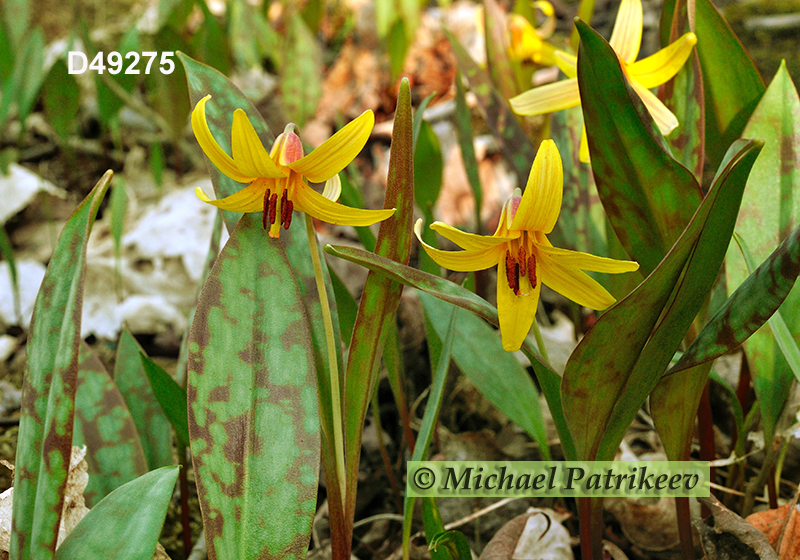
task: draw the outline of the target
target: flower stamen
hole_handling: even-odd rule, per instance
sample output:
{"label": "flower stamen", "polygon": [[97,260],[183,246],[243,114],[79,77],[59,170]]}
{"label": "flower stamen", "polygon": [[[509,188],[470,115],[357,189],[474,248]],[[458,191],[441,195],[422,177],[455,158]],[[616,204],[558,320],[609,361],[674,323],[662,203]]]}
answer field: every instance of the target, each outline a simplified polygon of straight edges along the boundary
{"label": "flower stamen", "polygon": [[276,219],[277,213],[277,203],[278,197],[277,193],[271,195],[269,202],[268,208],[269,214],[269,223],[270,225],[274,224]]}
{"label": "flower stamen", "polygon": [[293,207],[293,203],[288,197],[288,192],[285,190],[283,196],[281,200],[281,222],[285,230],[289,229],[292,219]]}
{"label": "flower stamen", "polygon": [[268,206],[271,194],[271,190],[267,189],[264,194],[263,209],[262,224],[264,230],[268,229]]}
{"label": "flower stamen", "polygon": [[536,267],[536,261],[535,254],[531,253],[527,263],[528,273],[528,277],[532,288],[535,288],[537,284]]}
{"label": "flower stamen", "polygon": [[520,295],[520,269],[519,262],[514,258],[509,249],[506,252],[506,275],[509,288],[513,291],[515,295]]}

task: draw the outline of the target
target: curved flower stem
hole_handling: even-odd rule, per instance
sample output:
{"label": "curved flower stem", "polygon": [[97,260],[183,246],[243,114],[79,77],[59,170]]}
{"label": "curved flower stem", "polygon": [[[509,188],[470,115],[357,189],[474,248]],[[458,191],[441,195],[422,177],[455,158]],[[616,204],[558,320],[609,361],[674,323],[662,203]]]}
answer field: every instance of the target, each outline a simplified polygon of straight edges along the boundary
{"label": "curved flower stem", "polygon": [[346,497],[345,464],[342,419],[341,390],[336,349],[337,340],[335,340],[331,313],[324,280],[318,246],[313,224],[313,220],[310,216],[306,216],[306,229],[322,313],[325,332],[329,366],[333,420],[333,429],[334,449],[338,482],[344,507]]}
{"label": "curved flower stem", "polygon": [[549,356],[543,339],[537,319],[534,319],[533,324],[533,330],[535,338],[540,354],[545,361],[549,364],[550,362]]}

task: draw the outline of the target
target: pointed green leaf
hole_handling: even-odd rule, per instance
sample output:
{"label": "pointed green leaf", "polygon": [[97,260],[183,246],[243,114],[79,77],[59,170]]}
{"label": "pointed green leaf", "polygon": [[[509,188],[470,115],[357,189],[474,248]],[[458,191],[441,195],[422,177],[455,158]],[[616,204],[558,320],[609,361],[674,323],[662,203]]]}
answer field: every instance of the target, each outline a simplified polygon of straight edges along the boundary
{"label": "pointed green leaf", "polygon": [[293,275],[279,241],[266,237],[259,217],[249,213],[243,217],[215,263],[198,302],[189,342],[188,415],[192,454],[210,558],[224,560],[261,557],[305,558],[315,508],[319,467],[319,420],[313,350],[304,308]]}
{"label": "pointed green leaf", "polygon": [[461,71],[457,70],[455,82],[456,88],[456,102],[455,121],[461,155],[466,173],[474,198],[476,233],[482,233],[481,217],[482,201],[482,188],[474,145],[474,137],[472,129],[471,115],[466,102],[465,91]]}
{"label": "pointed green leaf", "polygon": [[663,93],[660,97],[677,118],[680,124],[677,129],[667,136],[666,141],[677,161],[690,170],[697,181],[701,183],[705,156],[705,101],[701,67],[696,50],[673,79],[662,86]]}
{"label": "pointed green leaf", "polygon": [[60,138],[66,139],[72,131],[76,124],[81,101],[81,91],[74,76],[69,74],[67,66],[63,60],[59,58],[53,64],[42,85],[45,114],[49,123]]}
{"label": "pointed green leaf", "polygon": [[322,94],[322,59],[321,50],[314,36],[299,13],[293,12],[288,17],[284,63],[281,75],[280,86],[284,104],[291,120],[301,126],[316,112],[318,102]]}
{"label": "pointed green leaf", "polygon": [[[389,279],[369,272],[361,298],[348,356],[344,390],[344,414],[346,481],[346,522],[351,524],[354,517],[356,490],[363,426],[369,402],[379,371],[377,365],[381,355],[388,322],[393,321],[402,292],[402,286]],[[411,238],[414,198],[414,180],[411,101],[409,81],[404,78],[400,85],[392,135],[392,146],[384,208],[396,208],[395,215],[381,222],[375,251],[378,255],[406,265],[410,257]],[[349,533],[342,537],[349,542]]]}
{"label": "pointed green leaf", "polygon": [[645,276],[652,272],[681,233],[700,202],[700,188],[691,173],[671,157],[661,134],[638,96],[626,82],[616,54],[605,40],[580,20],[577,24],[581,39],[578,61],[578,82],[596,186],[608,216],[621,243],[631,257],[639,263]]}
{"label": "pointed green leaf", "polygon": [[65,539],[56,553],[56,560],[96,560],[101,558],[119,560],[148,560],[153,557],[178,475],[178,467],[166,467],[147,473],[115,490],[92,508]]}
{"label": "pointed green leaf", "polygon": [[169,421],[177,436],[179,448],[187,448],[190,444],[188,426],[187,397],[186,390],[177,384],[171,376],[142,352],[139,356],[153,393],[164,415]]}
{"label": "pointed green leaf", "polygon": [[[581,341],[568,361],[562,384],[562,395],[564,408],[580,460],[611,460],[628,426],[649,393],[654,388],[711,288],[730,237],[747,176],[760,147],[756,142],[739,141],[731,148],[708,193],[694,217],[662,263],[636,290],[603,314]],[[667,306],[674,293],[674,301]]]}
{"label": "pointed green leaf", "polygon": [[98,357],[85,343],[81,343],[79,353],[78,386],[76,395],[73,446],[87,446],[86,461],[88,465],[89,482],[84,493],[87,506],[91,507],[113,490],[147,472],[148,468],[137,428],[119,390]]}
{"label": "pointed green leaf", "polygon": [[24,443],[17,448],[10,552],[12,558],[48,559],[53,557],[62,509],[73,434],[74,402],[76,390],[86,252],[86,245],[95,217],[113,174],[108,171],[76,210],[62,230],[35,303],[27,348],[28,356],[27,368],[23,380],[23,392],[18,440]]}
{"label": "pointed green leaf", "polygon": [[17,111],[17,118],[24,123],[37,97],[42,83],[45,77],[44,68],[44,34],[41,28],[37,27],[25,36],[15,58],[13,71],[2,86],[3,94],[0,100],[0,129],[4,128],[4,124],[8,116],[12,103],[16,103]]}
{"label": "pointed green leaf", "polygon": [[120,335],[115,362],[114,380],[126,403],[137,429],[143,450],[150,470],[174,464],[172,440],[169,421],[159,405],[139,356],[144,351],[126,328]]}
{"label": "pointed green leaf", "polygon": [[[800,223],[800,159],[800,97],[783,63],[752,115],[743,133],[745,137],[763,139],[765,147],[755,164],[746,189],[736,231],[747,243],[755,262],[760,262],[768,258],[773,251]],[[771,434],[786,397],[793,377],[790,367],[777,346],[769,326],[765,326],[746,341],[745,348],[754,378],[754,386],[761,405],[767,435]],[[732,244],[728,252],[726,271],[728,285],[731,290],[740,285],[750,274],[739,248]],[[800,341],[800,317],[796,312],[800,303],[800,287],[794,286],[781,306],[782,314],[793,336]]]}

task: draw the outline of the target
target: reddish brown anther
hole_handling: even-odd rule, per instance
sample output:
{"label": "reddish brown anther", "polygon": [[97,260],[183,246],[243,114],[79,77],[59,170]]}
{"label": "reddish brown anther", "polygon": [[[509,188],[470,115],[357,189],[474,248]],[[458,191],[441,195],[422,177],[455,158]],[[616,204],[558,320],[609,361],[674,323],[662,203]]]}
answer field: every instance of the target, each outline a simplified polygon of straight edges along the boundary
{"label": "reddish brown anther", "polygon": [[285,200],[285,204],[282,204],[281,213],[281,220],[283,224],[284,229],[288,230],[291,224],[293,213],[293,202],[287,198]]}
{"label": "reddish brown anther", "polygon": [[278,197],[277,193],[271,195],[269,202],[269,224],[274,224],[277,216],[277,201]]}
{"label": "reddish brown anther", "polygon": [[270,198],[271,193],[270,189],[267,189],[264,196],[263,207],[262,223],[264,230],[268,229],[269,225],[268,220],[268,206]]}
{"label": "reddish brown anther", "polygon": [[519,264],[507,249],[506,254],[506,274],[508,285],[515,295],[520,295],[520,271]]}
{"label": "reddish brown anther", "polygon": [[529,281],[532,288],[535,288],[537,284],[536,267],[536,259],[534,254],[531,254],[528,260],[527,264]]}
{"label": "reddish brown anther", "polygon": [[527,272],[528,264],[525,247],[521,247],[519,251],[518,256],[520,270],[520,274],[523,278]]}

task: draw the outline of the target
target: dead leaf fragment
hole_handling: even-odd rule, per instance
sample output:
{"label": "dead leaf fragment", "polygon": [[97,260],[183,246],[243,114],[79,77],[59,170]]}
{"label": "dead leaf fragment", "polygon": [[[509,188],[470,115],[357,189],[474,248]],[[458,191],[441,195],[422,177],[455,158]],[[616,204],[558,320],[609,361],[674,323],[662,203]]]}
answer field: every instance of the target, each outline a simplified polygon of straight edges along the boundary
{"label": "dead leaf fragment", "polygon": [[528,513],[515,517],[501,528],[486,546],[479,560],[574,560],[569,533],[561,523],[565,517],[547,508],[540,509],[532,508]]}
{"label": "dead leaf fragment", "polygon": [[727,508],[713,497],[697,499],[710,509],[712,514],[708,519],[704,521],[698,517],[693,517],[692,522],[700,534],[703,548],[707,558],[717,560],[779,560],[778,556],[771,546],[765,535],[755,527]]}
{"label": "dead leaf fragment", "polygon": [[799,511],[796,497],[792,502],[779,508],[755,513],[745,519],[763,533],[781,560],[791,560],[800,558],[800,509]]}

